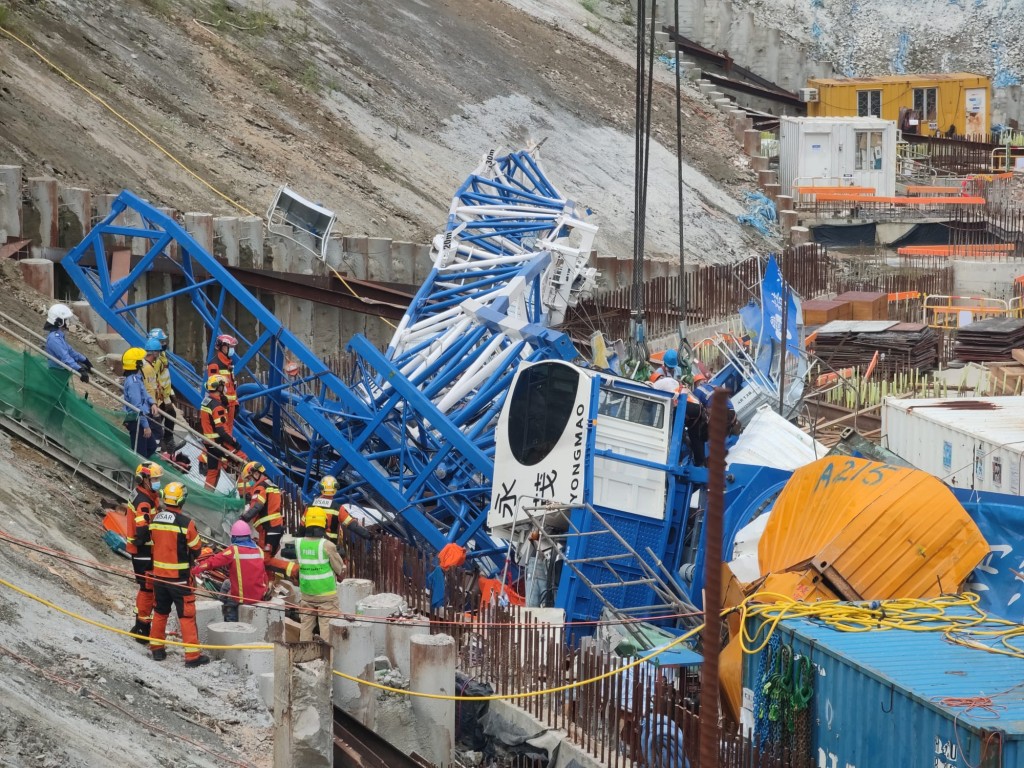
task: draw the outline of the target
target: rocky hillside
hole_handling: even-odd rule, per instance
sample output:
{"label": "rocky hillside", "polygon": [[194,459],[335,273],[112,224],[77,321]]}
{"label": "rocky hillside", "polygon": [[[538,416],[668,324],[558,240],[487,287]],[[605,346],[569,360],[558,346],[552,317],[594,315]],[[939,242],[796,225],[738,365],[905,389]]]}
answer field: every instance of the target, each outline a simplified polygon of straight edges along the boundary
{"label": "rocky hillside", "polygon": [[[53,175],[65,183],[111,192],[128,187],[159,203],[181,210],[264,212],[281,183],[339,213],[338,232],[426,240],[443,225],[452,192],[491,146],[517,147],[544,140],[542,155],[549,174],[569,195],[592,206],[602,227],[598,250],[628,258],[632,253],[633,106],[634,80],[630,7],[626,0],[512,0],[390,0],[384,3],[326,0],[9,0],[0,4],[0,23],[23,42],[0,34],[0,163],[24,165],[27,173]],[[723,261],[746,256],[761,243],[734,220],[751,176],[720,116],[687,89],[684,138],[688,248],[695,259]],[[672,74],[658,64],[648,243],[653,254],[675,254],[677,229]],[[67,75],[58,75],[42,56]]]}

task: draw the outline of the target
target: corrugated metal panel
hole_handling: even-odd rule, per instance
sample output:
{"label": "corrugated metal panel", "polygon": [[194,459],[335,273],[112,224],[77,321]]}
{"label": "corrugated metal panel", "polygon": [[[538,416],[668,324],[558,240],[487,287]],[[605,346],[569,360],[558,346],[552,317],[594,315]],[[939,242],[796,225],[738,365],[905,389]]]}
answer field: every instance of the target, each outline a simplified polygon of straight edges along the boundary
{"label": "corrugated metal panel", "polygon": [[730,465],[734,463],[773,467],[779,469],[794,470],[828,454],[827,448],[773,410],[771,405],[766,404],[759,407],[750,421],[745,427],[733,447],[729,449],[727,460]]}
{"label": "corrugated metal panel", "polygon": [[[783,620],[778,629],[782,642],[791,644],[796,654],[809,657],[817,670],[812,701],[812,741],[817,765],[862,768],[887,766],[977,768],[981,758],[981,747],[985,732],[1002,731],[1002,759],[983,763],[986,768],[1024,767],[1024,685],[1024,660],[954,645],[943,640],[940,632],[882,631],[846,634],[806,620]],[[947,707],[939,702],[946,697],[963,697],[992,696],[999,707],[994,711]],[[755,691],[759,654],[744,659],[744,699],[750,699]],[[989,759],[1000,740],[990,739]]]}
{"label": "corrugated metal panel", "polygon": [[1024,397],[886,400],[882,410],[882,426],[883,444],[909,462],[957,487],[1021,495],[1021,475],[1024,468]]}
{"label": "corrugated metal panel", "polygon": [[761,573],[783,571],[806,562],[821,575],[830,589],[847,599],[883,599],[897,597],[928,597],[958,587],[991,550],[979,530],[948,488],[928,473],[855,458],[835,457],[820,460],[796,471],[778,498],[758,547]]}

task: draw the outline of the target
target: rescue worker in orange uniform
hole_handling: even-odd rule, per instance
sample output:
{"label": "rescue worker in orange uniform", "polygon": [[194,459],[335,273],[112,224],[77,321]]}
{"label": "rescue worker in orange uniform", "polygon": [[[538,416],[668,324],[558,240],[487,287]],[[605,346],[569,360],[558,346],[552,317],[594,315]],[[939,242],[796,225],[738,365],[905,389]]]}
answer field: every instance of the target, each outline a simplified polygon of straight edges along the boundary
{"label": "rescue worker in orange uniform", "polygon": [[[152,559],[149,526],[152,518],[160,508],[160,487],[163,471],[159,464],[146,461],[138,466],[135,473],[135,490],[128,503],[126,527],[127,550],[131,556],[138,588],[135,603],[135,623],[130,631],[134,634],[148,636],[150,632],[154,603],[154,595],[151,577]],[[149,641],[137,637],[136,641],[144,644]]]}
{"label": "rescue worker in orange uniform", "polygon": [[211,443],[204,452],[205,458],[205,477],[206,487],[211,490],[216,489],[222,467],[228,453],[233,453],[240,457],[245,458],[227,425],[228,413],[224,398],[225,382],[224,377],[215,373],[207,379],[206,385],[207,395],[201,403],[200,414],[201,433]]}
{"label": "rescue worker in orange uniform", "polygon": [[267,477],[265,467],[259,462],[251,461],[243,468],[241,476],[248,485],[244,495],[249,503],[241,515],[240,519],[251,526],[257,532],[257,542],[260,548],[270,556],[275,556],[279,550],[284,531],[283,515],[281,511],[281,490]]}
{"label": "rescue worker in orange uniform", "polygon": [[221,334],[216,338],[214,355],[207,367],[207,373],[208,377],[219,375],[224,378],[224,397],[227,414],[226,426],[228,434],[233,434],[233,426],[237,408],[236,384],[233,374],[233,361],[237,339],[231,335]]}
{"label": "rescue worker in orange uniform", "polygon": [[313,509],[322,509],[326,515],[325,533],[328,540],[337,546],[343,557],[345,556],[344,543],[340,538],[340,532],[344,527],[365,540],[373,538],[372,534],[350,515],[340,498],[336,498],[337,488],[337,481],[334,476],[326,475],[320,480],[321,494],[315,498],[307,509],[307,513]]}
{"label": "rescue worker in orange uniform", "polygon": [[155,605],[150,637],[150,651],[155,662],[167,659],[164,644],[167,622],[172,606],[176,609],[185,648],[185,666],[191,668],[207,664],[211,660],[197,649],[198,633],[195,618],[195,596],[191,568],[194,560],[201,550],[201,540],[194,523],[182,510],[188,491],[182,483],[172,481],[162,491],[163,509],[152,518],[149,527],[152,546]]}

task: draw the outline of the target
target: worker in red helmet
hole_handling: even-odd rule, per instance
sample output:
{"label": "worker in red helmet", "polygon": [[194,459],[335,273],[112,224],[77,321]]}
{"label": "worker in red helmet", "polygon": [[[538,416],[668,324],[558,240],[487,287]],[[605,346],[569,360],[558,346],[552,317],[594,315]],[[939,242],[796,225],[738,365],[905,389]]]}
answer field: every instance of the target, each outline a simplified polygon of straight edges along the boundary
{"label": "worker in red helmet", "polygon": [[236,520],[230,529],[231,545],[220,552],[198,563],[193,570],[193,575],[197,577],[204,571],[211,568],[225,568],[228,577],[221,589],[225,594],[222,610],[224,621],[236,623],[239,619],[239,606],[243,603],[250,604],[263,601],[267,594],[269,582],[265,560],[266,556],[253,539],[251,529],[248,523],[242,520]]}
{"label": "worker in red helmet", "polygon": [[[152,551],[149,528],[150,521],[160,508],[160,488],[163,471],[161,465],[147,461],[138,466],[135,473],[135,489],[128,503],[126,523],[126,550],[130,554],[138,588],[135,601],[135,622],[130,631],[136,635],[149,637],[154,605],[154,595],[151,575],[152,567]],[[148,643],[141,637],[136,637],[137,642]]]}
{"label": "worker in red helmet", "polygon": [[213,357],[207,367],[207,376],[220,375],[224,380],[224,398],[227,411],[226,429],[229,435],[233,433],[233,428],[237,407],[236,383],[233,375],[235,348],[238,342],[236,338],[227,334],[222,334],[216,337]]}
{"label": "worker in red helmet", "polygon": [[155,603],[150,638],[150,652],[154,661],[166,660],[165,638],[166,626],[172,606],[176,611],[185,648],[185,666],[190,668],[209,664],[209,657],[199,652],[197,624],[195,618],[195,596],[191,570],[193,562],[201,549],[201,540],[194,523],[182,510],[187,494],[185,486],[179,482],[171,482],[162,491],[163,509],[152,518],[149,528],[152,548]]}

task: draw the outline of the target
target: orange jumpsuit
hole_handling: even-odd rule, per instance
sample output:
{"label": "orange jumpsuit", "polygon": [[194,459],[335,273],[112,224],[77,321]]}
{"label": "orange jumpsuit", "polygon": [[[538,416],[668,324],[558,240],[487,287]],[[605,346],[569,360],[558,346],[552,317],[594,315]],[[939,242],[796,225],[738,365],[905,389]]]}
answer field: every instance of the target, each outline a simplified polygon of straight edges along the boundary
{"label": "orange jumpsuit", "polygon": [[206,487],[211,490],[216,489],[226,452],[232,452],[241,457],[242,453],[227,426],[228,410],[215,392],[209,392],[202,402],[200,410],[200,426],[204,437],[214,444],[205,450],[206,462]]}
{"label": "orange jumpsuit", "polygon": [[233,434],[233,427],[237,406],[236,384],[233,375],[233,360],[218,350],[207,367],[207,377],[218,374],[225,378],[225,405],[227,409],[227,418],[226,427],[228,434]]}
{"label": "orange jumpsuit", "polygon": [[249,502],[248,508],[240,518],[251,524],[258,536],[257,542],[259,547],[266,552],[269,557],[277,554],[284,531],[283,516],[281,510],[281,493],[279,488],[271,483],[268,478],[264,477],[247,491]]}
{"label": "orange jumpsuit", "polygon": [[152,620],[154,597],[151,578],[152,563],[151,546],[148,526],[153,516],[160,507],[158,491],[147,490],[141,485],[136,487],[135,492],[128,504],[126,532],[127,550],[131,556],[138,587],[135,603],[136,623],[135,631],[140,634],[148,634]]}
{"label": "orange jumpsuit", "polygon": [[190,570],[192,562],[201,550],[201,540],[193,521],[179,509],[166,508],[153,516],[149,526],[152,549],[155,604],[150,637],[150,651],[163,648],[167,621],[173,605],[178,616],[183,642],[190,645],[185,648],[185,662],[199,658],[198,633],[195,618],[195,601],[194,586]]}

